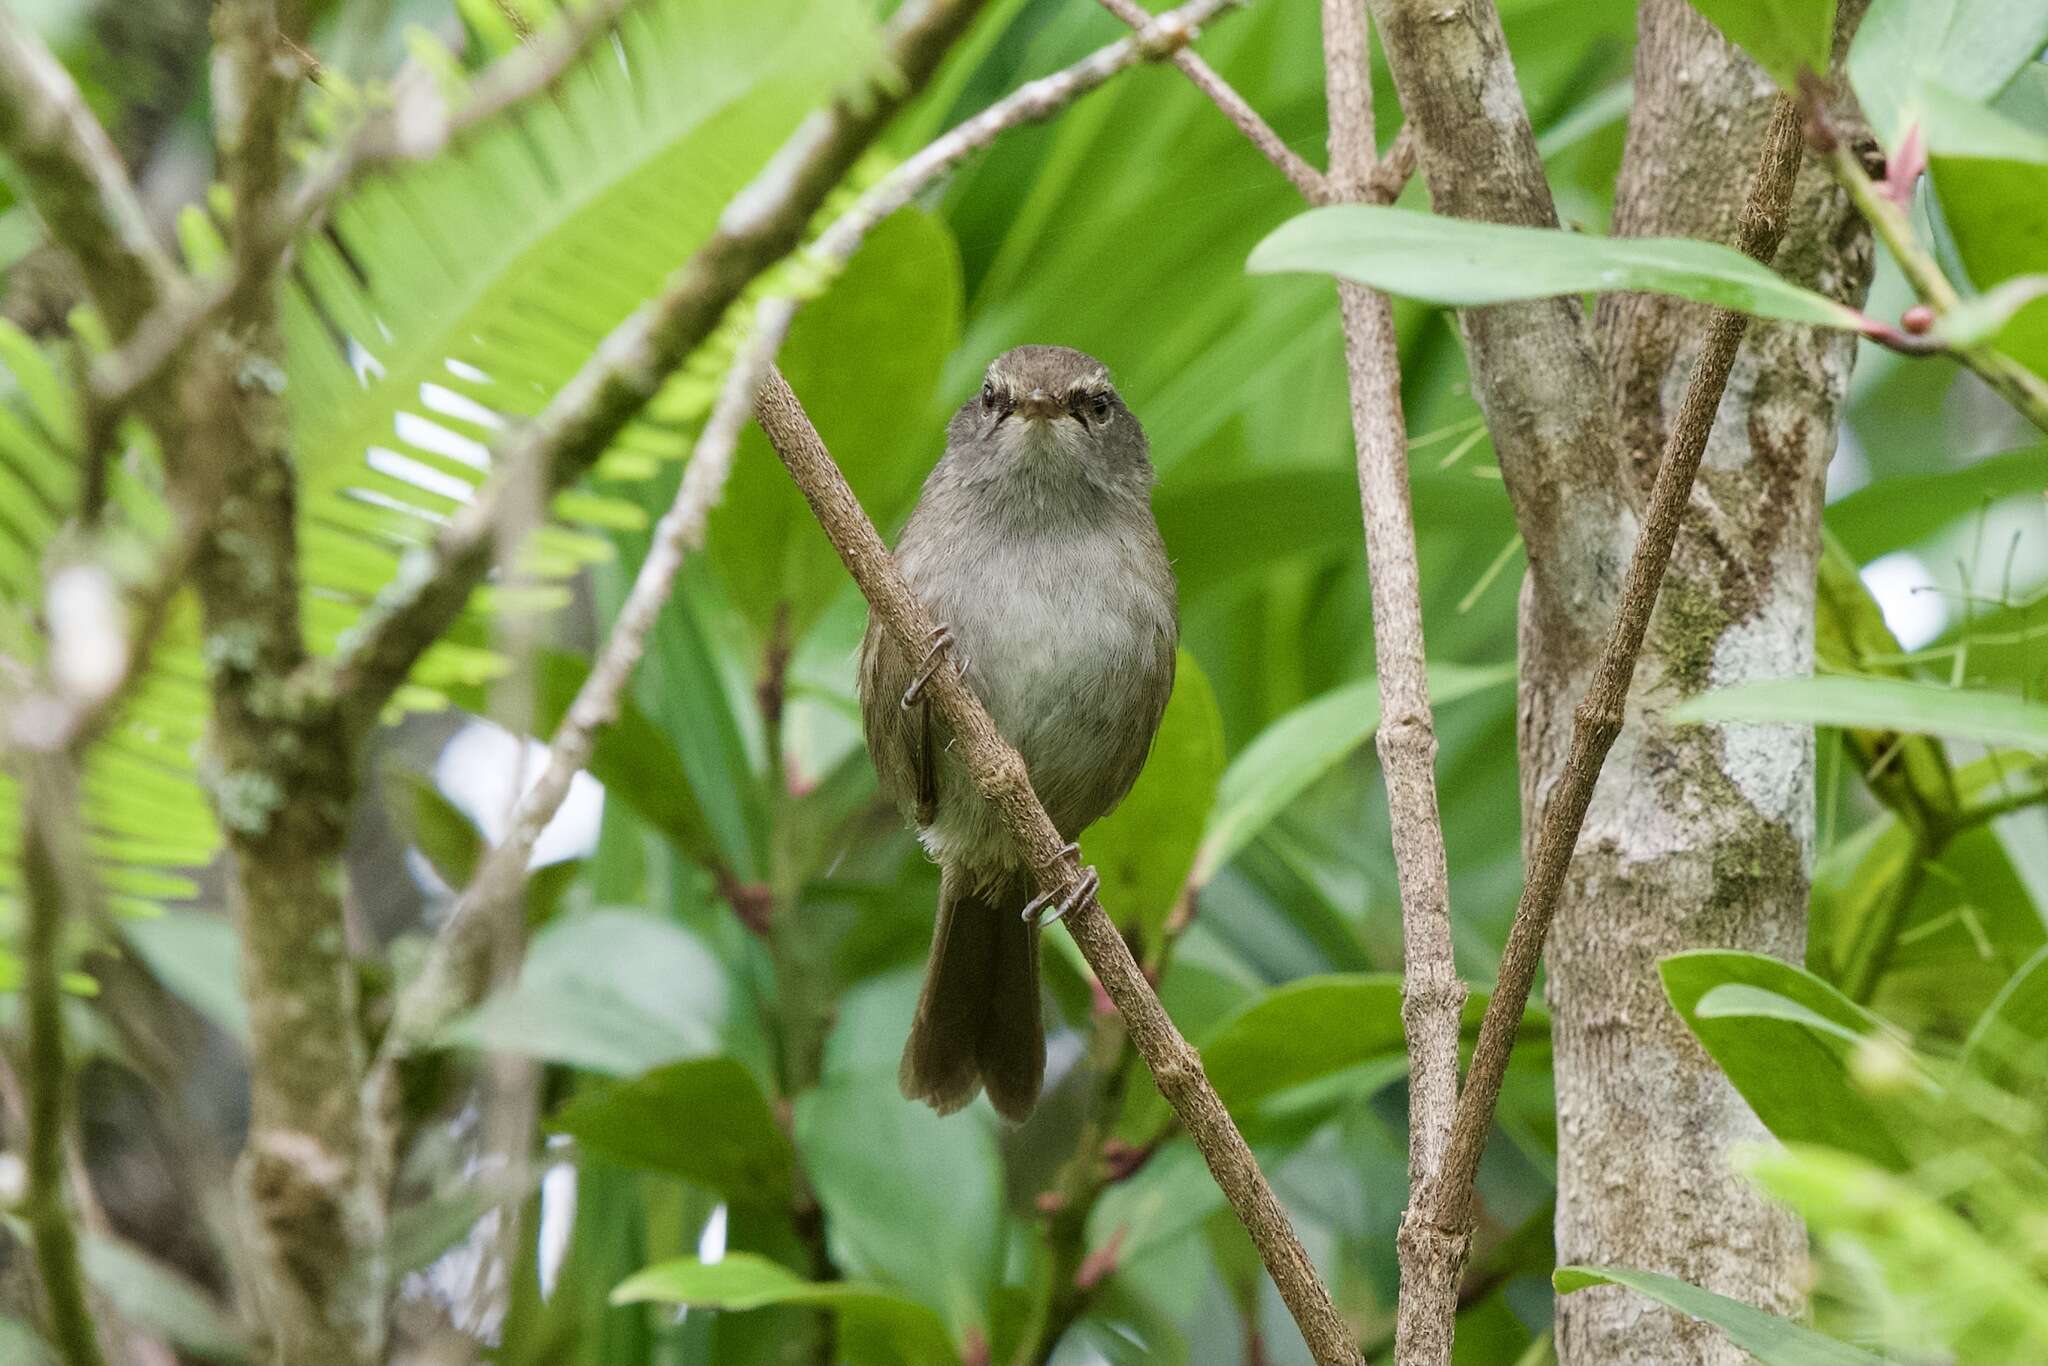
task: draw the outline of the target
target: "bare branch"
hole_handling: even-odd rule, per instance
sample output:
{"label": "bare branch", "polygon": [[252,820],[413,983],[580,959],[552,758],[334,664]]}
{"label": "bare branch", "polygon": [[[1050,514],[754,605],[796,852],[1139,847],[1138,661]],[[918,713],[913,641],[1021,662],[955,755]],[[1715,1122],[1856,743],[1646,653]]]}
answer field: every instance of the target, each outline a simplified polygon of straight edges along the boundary
{"label": "bare branch", "polygon": [[[1447,862],[1434,771],[1437,743],[1428,695],[1419,570],[1409,489],[1398,353],[1389,301],[1383,295],[1349,282],[1339,283],[1372,602],[1372,621],[1382,717],[1376,741],[1387,783],[1392,841],[1401,896],[1404,952],[1403,1013],[1410,1069],[1409,1162],[1411,1202],[1433,1182],[1450,1139],[1457,1102],[1460,1030],[1466,990],[1456,971],[1451,930]],[[1330,183],[1341,198],[1356,200],[1373,194],[1376,176],[1400,174],[1397,156],[1376,164],[1365,0],[1323,0],[1323,25],[1331,151]],[[1404,1363],[1447,1363],[1466,1243],[1431,1237],[1409,1217],[1398,1241],[1401,1267],[1396,1356]]]}
{"label": "bare branch", "polygon": [[[1591,637],[1607,619],[1620,577],[1622,549],[1632,513],[1623,492],[1617,421],[1594,353],[1582,309],[1574,296],[1464,310],[1458,317],[1468,352],[1475,396],[1484,412],[1529,552],[1531,575],[1548,620]],[[1492,0],[1372,0],[1372,8],[1437,212],[1467,219],[1542,227],[1557,227],[1555,209]]]}
{"label": "bare branch", "polygon": [[[1319,1366],[1355,1366],[1360,1360],[1349,1333],[1244,1140],[1205,1075],[1199,1056],[1174,1027],[1113,923],[1092,894],[1062,921],[1124,1019],[1132,1040],[1247,1231]],[[770,376],[755,403],[758,420],[876,615],[904,650],[912,651],[936,629],[930,613],[913,593],[789,386],[778,373]],[[949,655],[926,687],[978,792],[994,809],[1033,869],[1039,891],[1065,898],[1082,887],[1081,870],[1030,786],[1023,759],[1005,742]]]}
{"label": "bare branch", "polygon": [[[1545,806],[1523,891],[1503,954],[1499,985],[1489,1001],[1443,1165],[1410,1217],[1427,1219],[1434,1237],[1468,1238],[1472,1219],[1473,1180],[1492,1120],[1512,1046],[1601,765],[1622,725],[1627,694],[1675,537],[1748,319],[1738,312],[1714,312],[1662,457],[1610,634],[1586,693],[1575,711],[1569,759]],[[1737,246],[1748,256],[1768,264],[1783,235],[1801,148],[1798,108],[1781,96],[1773,112],[1738,231]]]}
{"label": "bare branch", "polygon": [[82,895],[83,859],[77,846],[77,771],[68,755],[32,757],[23,772],[22,848],[25,921],[21,938],[26,1026],[27,1187],[24,1204],[48,1307],[53,1339],[68,1366],[105,1366],[78,1256],[76,1228],[65,1195],[67,1126],[73,1099],[73,1079],[66,1053],[62,1015],[60,955],[65,923]]}
{"label": "bare branch", "polygon": [[592,42],[607,33],[631,0],[603,0],[576,11],[544,41],[522,48],[491,65],[477,79],[467,100],[451,112],[440,108],[437,82],[416,68],[401,74],[395,107],[364,120],[352,135],[271,212],[236,220],[251,225],[232,268],[194,293],[182,293],[161,304],[140,321],[125,345],[96,359],[90,370],[88,402],[94,441],[103,441],[116,419],[188,343],[230,308],[239,293],[283,267],[295,242],[320,226],[339,195],[371,173],[395,164],[427,161],[480,125],[553,90]]}
{"label": "bare branch", "polygon": [[[425,647],[452,621],[485,571],[497,506],[516,471],[536,464],[547,470],[551,492],[579,477],[704,338],[745,285],[793,246],[805,220],[895,110],[916,91],[977,3],[929,4],[907,23],[898,22],[892,64],[906,79],[845,98],[804,126],[729,209],[719,231],[673,278],[661,296],[619,326],[545,410],[492,454],[496,475],[447,524],[418,572],[408,573],[374,605],[335,667],[335,693],[355,727],[368,725]],[[828,262],[848,260],[866,232],[950,168],[1010,128],[1048,116],[1137,62],[1164,59],[1192,40],[1201,24],[1242,0],[1194,0],[1061,71],[1029,83],[921,149],[864,195],[822,234],[813,252]]]}
{"label": "bare branch", "polygon": [[[1266,121],[1209,64],[1191,50],[1184,49],[1173,56],[1173,63],[1311,203],[1328,203],[1328,189],[1322,173],[1292,149]],[[1105,8],[1132,29],[1141,29],[1153,16],[1134,0],[1099,0]]]}
{"label": "bare branch", "polygon": [[16,6],[0,6],[0,143],[19,172],[23,191],[59,246],[75,258],[91,295],[116,336],[123,336],[177,284],[177,271],[154,237],[119,155],[62,66],[40,41]]}

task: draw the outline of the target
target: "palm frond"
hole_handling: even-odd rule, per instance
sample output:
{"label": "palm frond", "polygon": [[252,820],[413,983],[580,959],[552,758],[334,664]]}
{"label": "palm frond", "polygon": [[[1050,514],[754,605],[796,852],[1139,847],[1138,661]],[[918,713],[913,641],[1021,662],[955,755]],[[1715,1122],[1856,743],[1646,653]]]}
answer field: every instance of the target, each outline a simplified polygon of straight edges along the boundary
{"label": "palm frond", "polygon": [[[308,644],[331,651],[415,547],[482,482],[492,434],[535,413],[605,337],[708,237],[720,210],[817,103],[876,52],[865,7],[853,0],[643,0],[551,95],[478,127],[436,160],[367,180],[336,207],[330,231],[301,244],[285,297],[286,379],[301,486],[300,556]],[[195,604],[180,600],[148,670],[84,765],[87,848],[107,906],[138,915],[194,894],[186,870],[207,864],[220,842],[202,783],[200,752],[206,714],[204,650]],[[41,664],[40,606],[45,565],[76,505],[82,480],[76,395],[64,367],[16,330],[0,324],[0,655],[31,672]],[[531,541],[526,563],[538,577],[559,579],[611,553],[607,532],[645,523],[639,505],[588,487],[563,494]],[[643,478],[686,450],[685,434],[715,391],[721,359],[708,354],[678,379],[599,467],[597,481]],[[509,602],[485,590],[462,623],[424,659],[400,705],[442,705],[442,687],[481,682],[498,671],[482,612]],[[124,531],[142,541],[163,536],[168,523],[145,433],[135,429],[108,491]],[[7,915],[18,873],[19,790],[0,775],[0,916]],[[214,224],[195,208],[180,219],[178,236],[190,269],[220,270],[226,256]],[[541,610],[566,594],[524,590],[517,609]]]}

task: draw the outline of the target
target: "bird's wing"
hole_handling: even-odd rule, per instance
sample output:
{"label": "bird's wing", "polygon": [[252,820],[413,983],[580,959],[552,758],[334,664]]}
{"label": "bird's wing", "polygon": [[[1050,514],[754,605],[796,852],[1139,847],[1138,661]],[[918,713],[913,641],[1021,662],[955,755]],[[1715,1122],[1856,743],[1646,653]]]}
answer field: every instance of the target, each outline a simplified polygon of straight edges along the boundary
{"label": "bird's wing", "polygon": [[899,701],[913,679],[913,670],[880,623],[871,619],[860,652],[859,682],[866,739],[882,792],[911,811],[919,825],[929,824],[934,814],[937,794],[935,747],[929,701],[922,698],[906,710]]}

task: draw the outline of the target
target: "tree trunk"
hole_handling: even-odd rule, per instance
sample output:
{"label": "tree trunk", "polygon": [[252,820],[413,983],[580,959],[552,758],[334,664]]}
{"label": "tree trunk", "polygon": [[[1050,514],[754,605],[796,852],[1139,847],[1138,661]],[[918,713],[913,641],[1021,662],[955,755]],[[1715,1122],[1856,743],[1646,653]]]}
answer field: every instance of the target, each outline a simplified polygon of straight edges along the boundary
{"label": "tree trunk", "polygon": [[[1805,1236],[1796,1218],[1764,1200],[1729,1168],[1729,1150],[1765,1134],[1670,1006],[1657,973],[1659,959],[1686,948],[1730,947],[1801,959],[1813,845],[1813,736],[1803,727],[1675,728],[1663,718],[1678,701],[1710,687],[1810,672],[1822,485],[1854,357],[1855,339],[1843,333],[1757,321],[1738,356],[1642,656],[1626,724],[1601,777],[1549,942],[1560,1151],[1556,1232],[1559,1261],[1647,1267],[1779,1312],[1798,1312],[1804,1293]],[[1775,89],[1682,0],[1644,0],[1627,155],[1616,197],[1615,233],[1731,239]],[[1640,506],[1708,316],[1705,307],[1652,296],[1608,295],[1599,306],[1597,336],[1621,426],[1625,468]],[[1564,1366],[1739,1364],[1748,1358],[1716,1331],[1608,1288],[1561,1298],[1556,1339]],[[1524,611],[1521,742],[1526,831],[1564,763],[1574,703],[1593,662],[1581,631],[1546,631],[1538,614]],[[1791,227],[1775,264],[1783,274],[1838,299],[1861,301],[1873,264],[1867,232],[1821,168],[1808,161],[1798,183]]]}

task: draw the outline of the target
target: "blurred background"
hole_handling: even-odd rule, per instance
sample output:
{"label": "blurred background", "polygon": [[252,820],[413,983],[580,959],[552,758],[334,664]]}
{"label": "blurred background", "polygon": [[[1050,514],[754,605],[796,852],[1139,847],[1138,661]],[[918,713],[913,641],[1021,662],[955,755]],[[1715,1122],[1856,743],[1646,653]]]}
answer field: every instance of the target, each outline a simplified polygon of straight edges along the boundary
{"label": "blurred background", "polygon": [[[937,873],[874,793],[851,690],[864,607],[759,434],[750,431],[704,550],[689,563],[622,718],[537,850],[527,962],[412,1078],[405,1350],[536,1364],[919,1360],[933,1315],[963,1361],[1290,1363],[1307,1357],[1219,1195],[1096,1002],[1071,942],[1048,934],[1049,1098],[1021,1129],[979,1105],[945,1121],[898,1098],[894,1074],[929,936]],[[880,232],[798,323],[782,364],[879,526],[898,525],[989,357],[1019,342],[1061,342],[1101,356],[1152,440],[1158,514],[1182,588],[1185,654],[1174,704],[1147,777],[1087,849],[1178,1024],[1204,1052],[1341,1304],[1377,1358],[1390,1351],[1406,1137],[1398,1008],[1399,912],[1371,728],[1377,703],[1339,321],[1326,281],[1244,274],[1249,248],[1301,206],[1295,193],[1175,71],[1139,68],[1047,124],[1014,132]],[[521,131],[362,188],[300,265],[290,307],[294,417],[322,530],[307,541],[339,604],[381,581],[410,534],[475,486],[490,432],[534,406],[701,239],[713,216],[865,41],[865,7],[810,0],[647,0],[612,48],[625,79],[584,82]],[[191,1359],[235,1359],[221,1182],[244,1116],[234,949],[192,776],[155,768],[124,820],[154,836],[117,905],[119,942],[94,941],[74,1026],[88,1050],[80,1150],[103,1209],[92,1243],[108,1293]],[[478,618],[427,669],[367,775],[351,860],[352,925],[372,993],[407,966],[505,815],[638,564],[712,380],[694,375],[639,425],[543,540],[534,602],[495,634]],[[1865,348],[1830,481],[1829,525],[1897,637],[1895,667],[1931,680],[2034,697],[2048,680],[2046,453],[2002,403],[1952,365]],[[1460,971],[1490,983],[1521,879],[1512,679],[1521,547],[1447,314],[1397,304]],[[1977,827],[1921,860],[1892,953],[1862,999],[1898,1046],[1945,1058],[2045,941],[2048,820],[2035,808]],[[61,51],[187,253],[204,250],[208,165],[205,0],[13,0]],[[1482,1228],[1458,1338],[1461,1362],[1547,1361],[1554,1130],[1541,1011],[1533,1011],[1481,1177]],[[1604,230],[1628,107],[1635,6],[1610,0],[1502,0],[1510,44],[1566,224]],[[474,71],[546,13],[534,0],[311,0],[315,127],[409,58]],[[997,0],[868,174],[1015,86],[1117,37],[1120,25],[1084,0]],[[1300,152],[1320,164],[1325,130],[1317,7],[1269,0],[1218,21],[1200,49]],[[1896,820],[1866,793],[1857,756],[1823,732],[1812,971],[1839,981],[1829,920],[1904,877]],[[836,1349],[810,1307],[727,1312],[609,1301],[615,1286],[653,1264],[696,1258],[665,1298],[745,1300],[688,1276],[751,1257],[882,1287],[838,1316]],[[1926,1178],[1928,1198],[1961,1209],[1986,1169],[2018,1203],[1987,1235],[2037,1275],[2048,1261],[2040,1118],[2004,1112],[1979,1171]],[[1823,1262],[1822,1324],[1864,1341],[1912,1329],[1911,1285],[1864,1242]],[[53,333],[80,295],[23,208],[0,212],[5,315],[33,337]],[[2048,115],[2038,64],[2005,99],[2016,118]],[[1868,312],[1895,318],[1909,296],[1885,262]],[[1113,1180],[1077,1180],[1070,1159],[1109,1142]],[[2,1243],[0,1289],[25,1293],[20,1244]],[[1375,74],[1383,146],[1400,120],[1384,69]],[[1057,1265],[1092,1279],[1078,1296],[1047,1279]]]}

